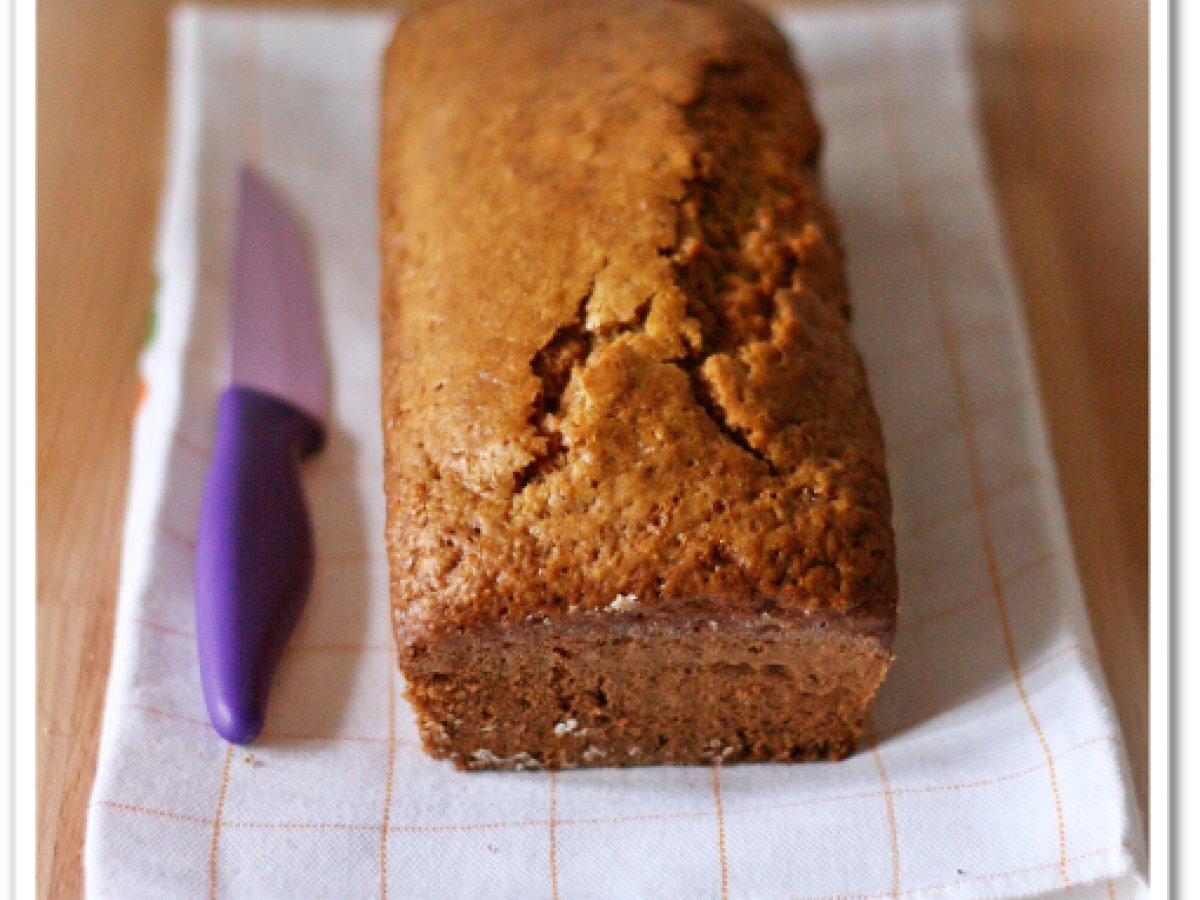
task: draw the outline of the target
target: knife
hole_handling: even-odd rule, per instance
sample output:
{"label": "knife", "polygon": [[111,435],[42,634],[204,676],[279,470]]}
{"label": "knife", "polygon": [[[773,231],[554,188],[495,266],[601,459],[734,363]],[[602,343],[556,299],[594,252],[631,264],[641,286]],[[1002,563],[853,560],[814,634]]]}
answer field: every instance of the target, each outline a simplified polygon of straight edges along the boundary
{"label": "knife", "polygon": [[220,396],[214,452],[202,499],[196,549],[195,592],[197,645],[203,692],[211,723],[221,737],[239,745],[253,741],[262,729],[270,684],[286,642],[312,586],[315,544],[300,477],[300,461],[322,450],[328,404],[328,375],[310,257],[303,228],[259,173],[247,166],[239,174],[236,229],[231,278],[231,383]]}

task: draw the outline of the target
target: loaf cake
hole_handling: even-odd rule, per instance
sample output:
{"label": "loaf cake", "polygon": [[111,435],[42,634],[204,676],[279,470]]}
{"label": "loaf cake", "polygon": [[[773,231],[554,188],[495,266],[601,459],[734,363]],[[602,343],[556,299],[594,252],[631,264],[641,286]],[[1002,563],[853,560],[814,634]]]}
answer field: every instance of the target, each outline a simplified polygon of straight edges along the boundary
{"label": "loaf cake", "polygon": [[851,750],[891,660],[897,601],[894,539],[880,425],[851,335],[842,251],[817,173],[821,133],[785,41],[765,16],[733,0],[458,0],[430,5],[399,25],[385,60],[381,133],[382,397],[390,586],[399,663],[428,753],[470,770],[841,758]]}

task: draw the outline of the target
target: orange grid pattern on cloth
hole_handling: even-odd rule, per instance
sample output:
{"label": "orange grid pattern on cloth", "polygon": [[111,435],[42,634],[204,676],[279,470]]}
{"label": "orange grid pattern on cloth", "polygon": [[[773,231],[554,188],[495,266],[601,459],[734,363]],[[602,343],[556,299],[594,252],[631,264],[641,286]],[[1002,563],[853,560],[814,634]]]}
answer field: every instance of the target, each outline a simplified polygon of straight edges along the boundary
{"label": "orange grid pattern on cloth", "polygon": [[[843,226],[858,339],[883,418],[895,499],[902,597],[898,661],[878,700],[860,751],[842,764],[649,768],[555,773],[461,774],[424,756],[391,654],[376,395],[378,372],[375,170],[379,60],[392,20],[374,13],[183,10],[174,19],[171,165],[159,244],[159,328],[141,363],[150,389],[139,411],[114,660],[86,846],[87,891],[94,897],[710,897],[715,898],[989,896],[1069,890],[1072,898],[1144,896],[1141,828],[1130,804],[1122,745],[1096,660],[1067,538],[1018,305],[986,187],[959,11],[947,3],[785,13],[780,22],[804,63],[826,131],[825,179]],[[207,726],[196,670],[191,588],[193,537],[225,362],[226,299],[234,173],[246,159],[257,161],[311,227],[332,356],[334,414],[328,450],[305,470],[320,558],[312,598],[283,659],[264,736],[249,750],[225,746]]]}

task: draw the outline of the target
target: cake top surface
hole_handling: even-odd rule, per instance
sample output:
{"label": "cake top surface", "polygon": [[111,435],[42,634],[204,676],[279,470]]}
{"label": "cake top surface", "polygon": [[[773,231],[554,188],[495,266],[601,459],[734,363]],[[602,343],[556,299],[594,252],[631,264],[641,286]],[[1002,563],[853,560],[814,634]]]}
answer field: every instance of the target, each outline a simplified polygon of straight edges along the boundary
{"label": "cake top surface", "polygon": [[381,192],[383,271],[383,415],[393,593],[402,634],[595,611],[649,613],[688,600],[735,613],[834,614],[894,622],[896,579],[882,439],[860,361],[850,339],[840,247],[815,171],[821,135],[785,42],[765,17],[738,3],[671,0],[459,0],[430,6],[400,25],[388,53],[384,81]]}

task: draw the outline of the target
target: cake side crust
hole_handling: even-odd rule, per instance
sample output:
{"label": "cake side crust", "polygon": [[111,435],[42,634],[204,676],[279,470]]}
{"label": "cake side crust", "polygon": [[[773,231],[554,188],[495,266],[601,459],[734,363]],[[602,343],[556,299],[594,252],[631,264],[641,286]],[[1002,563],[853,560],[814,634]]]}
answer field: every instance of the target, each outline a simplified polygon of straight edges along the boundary
{"label": "cake side crust", "polygon": [[426,751],[435,757],[449,759],[460,769],[525,769],[841,759],[851,751],[859,735],[863,717],[892,660],[881,640],[849,633],[835,625],[817,622],[801,628],[746,623],[735,629],[711,619],[638,620],[617,613],[617,621],[602,621],[599,613],[564,630],[558,622],[474,631],[468,639],[449,639],[409,663],[407,695],[417,715]]}

